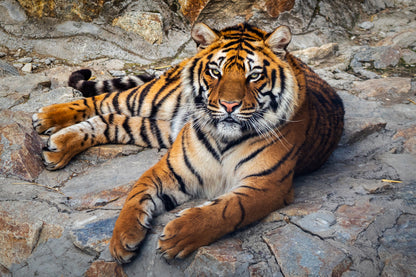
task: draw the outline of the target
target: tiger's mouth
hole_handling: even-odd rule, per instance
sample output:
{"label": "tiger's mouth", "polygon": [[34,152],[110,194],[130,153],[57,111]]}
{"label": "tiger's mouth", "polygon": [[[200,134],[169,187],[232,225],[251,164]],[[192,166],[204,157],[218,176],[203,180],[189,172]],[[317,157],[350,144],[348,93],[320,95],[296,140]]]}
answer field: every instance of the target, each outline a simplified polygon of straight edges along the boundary
{"label": "tiger's mouth", "polygon": [[228,123],[232,123],[239,124],[241,123],[239,122],[230,115],[228,115],[228,116],[221,120],[220,121]]}

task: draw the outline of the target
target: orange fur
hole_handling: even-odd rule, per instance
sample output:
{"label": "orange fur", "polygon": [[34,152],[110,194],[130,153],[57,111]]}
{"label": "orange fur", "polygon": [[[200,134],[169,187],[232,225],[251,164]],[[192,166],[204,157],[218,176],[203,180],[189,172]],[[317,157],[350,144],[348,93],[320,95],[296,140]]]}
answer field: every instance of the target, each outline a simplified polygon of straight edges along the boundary
{"label": "orange fur", "polygon": [[128,262],[150,228],[152,218],[195,197],[205,197],[210,200],[203,205],[181,211],[176,219],[167,224],[159,241],[159,249],[167,258],[184,257],[201,246],[209,244],[224,235],[262,218],[271,212],[293,201],[293,176],[317,169],[325,162],[339,141],[343,127],[343,104],[333,89],[307,66],[285,51],[291,37],[288,27],[280,27],[270,34],[251,26],[243,24],[217,32],[202,24],[197,24],[192,33],[200,51],[192,58],[183,62],[159,78],[127,91],[104,94],[66,104],[59,104],[41,109],[33,118],[34,126],[38,132],[52,133],[43,155],[49,170],[64,167],[74,155],[94,145],[106,143],[131,143],[144,146],[169,148],[167,154],[138,180],[131,190],[115,225],[109,251],[118,262]]}

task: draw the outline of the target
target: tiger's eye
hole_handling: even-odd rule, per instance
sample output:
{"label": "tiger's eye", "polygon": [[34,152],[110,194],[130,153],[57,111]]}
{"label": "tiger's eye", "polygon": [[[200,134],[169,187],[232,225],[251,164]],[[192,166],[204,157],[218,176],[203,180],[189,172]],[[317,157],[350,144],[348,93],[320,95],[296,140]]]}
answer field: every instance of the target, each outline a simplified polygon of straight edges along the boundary
{"label": "tiger's eye", "polygon": [[250,74],[248,78],[252,81],[256,80],[260,78],[261,74],[257,72],[253,72],[255,73]]}
{"label": "tiger's eye", "polygon": [[219,70],[215,69],[210,69],[210,72],[211,76],[215,77],[219,77],[221,74]]}

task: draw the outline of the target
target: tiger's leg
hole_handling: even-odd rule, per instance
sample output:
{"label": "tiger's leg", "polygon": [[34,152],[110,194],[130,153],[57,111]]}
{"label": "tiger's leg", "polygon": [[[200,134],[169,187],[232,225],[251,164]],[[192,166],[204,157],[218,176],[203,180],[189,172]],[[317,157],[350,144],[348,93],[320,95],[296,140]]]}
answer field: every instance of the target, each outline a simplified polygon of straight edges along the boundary
{"label": "tiger's leg", "polygon": [[104,114],[106,115],[95,116],[85,121],[65,128],[50,136],[47,145],[42,152],[45,164],[49,170],[55,170],[63,167],[77,154],[95,145],[110,143],[127,144],[133,144],[146,147],[166,148],[170,146],[173,140],[170,129],[170,122],[140,117],[129,117],[125,115],[115,114]]}
{"label": "tiger's leg", "polygon": [[[34,128],[38,133],[42,133],[50,135],[66,127],[79,123],[97,115],[103,115],[109,113],[123,114],[131,117],[136,116],[149,117],[164,120],[171,120],[179,106],[187,101],[181,95],[180,83],[179,79],[174,82],[169,83],[169,87],[162,90],[160,86],[164,87],[165,81],[162,79],[155,79],[139,87],[134,88],[121,92],[108,93],[67,103],[53,105],[41,108],[38,113],[34,114],[32,119]],[[163,93],[154,94],[160,91]]]}
{"label": "tiger's leg", "polygon": [[203,206],[186,209],[180,212],[179,217],[169,222],[164,229],[163,233],[160,237],[158,246],[162,254],[167,258],[183,258],[201,246],[207,245],[215,241],[224,235],[244,226],[254,222],[264,217],[273,211],[293,201],[292,175],[291,170],[285,179],[280,182],[276,175],[272,178],[259,178],[253,177],[245,181],[242,185],[230,192],[225,194],[214,200],[206,202]]}
{"label": "tiger's leg", "polygon": [[56,104],[44,107],[39,109],[38,113],[33,114],[32,119],[32,123],[34,128],[37,132],[41,134],[45,134],[49,135],[55,133],[64,128],[81,122],[100,113],[96,108],[95,104],[98,100],[98,98],[102,98],[102,95],[96,98],[87,98],[74,101],[73,102]]}
{"label": "tiger's leg", "polygon": [[165,211],[168,211],[190,199],[192,196],[187,190],[183,188],[175,175],[174,171],[171,171],[168,160],[169,151],[157,164],[142,175],[130,192],[115,224],[109,248],[111,254],[118,263],[127,263],[135,255],[135,251],[145,237],[147,232],[151,227],[150,223],[153,217]]}

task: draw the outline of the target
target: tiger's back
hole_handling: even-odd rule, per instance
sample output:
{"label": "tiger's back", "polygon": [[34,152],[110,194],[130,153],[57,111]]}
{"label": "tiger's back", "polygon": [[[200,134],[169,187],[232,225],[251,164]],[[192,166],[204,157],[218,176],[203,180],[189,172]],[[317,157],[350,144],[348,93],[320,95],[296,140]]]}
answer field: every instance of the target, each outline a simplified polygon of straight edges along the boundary
{"label": "tiger's back", "polygon": [[288,59],[291,64],[294,71],[298,75],[300,85],[304,83],[307,102],[305,108],[308,109],[308,117],[303,119],[308,121],[305,139],[304,143],[301,147],[299,155],[300,155],[295,171],[296,175],[299,175],[311,172],[321,167],[329,157],[337,145],[342,135],[344,123],[344,107],[341,99],[333,88],[325,81],[321,78],[309,67],[297,58],[290,56]]}

